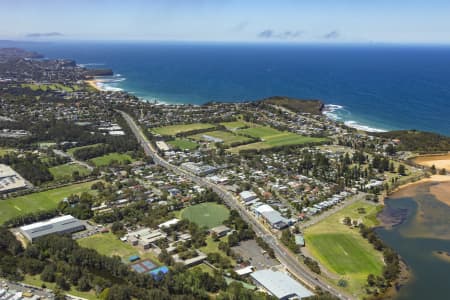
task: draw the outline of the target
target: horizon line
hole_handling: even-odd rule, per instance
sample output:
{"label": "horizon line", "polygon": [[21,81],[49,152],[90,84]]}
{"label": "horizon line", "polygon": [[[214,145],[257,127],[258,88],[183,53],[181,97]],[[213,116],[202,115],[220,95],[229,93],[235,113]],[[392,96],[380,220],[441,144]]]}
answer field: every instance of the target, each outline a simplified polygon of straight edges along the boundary
{"label": "horizon line", "polygon": [[418,41],[412,42],[372,41],[297,41],[275,40],[191,40],[175,39],[171,40],[151,39],[25,39],[27,38],[19,39],[0,38],[0,42],[19,43],[62,43],[66,42],[68,43],[75,42],[98,43],[168,43],[191,44],[247,44],[270,45],[319,45],[334,46],[357,45],[364,46],[362,45],[371,46],[450,46],[450,42],[422,42]]}

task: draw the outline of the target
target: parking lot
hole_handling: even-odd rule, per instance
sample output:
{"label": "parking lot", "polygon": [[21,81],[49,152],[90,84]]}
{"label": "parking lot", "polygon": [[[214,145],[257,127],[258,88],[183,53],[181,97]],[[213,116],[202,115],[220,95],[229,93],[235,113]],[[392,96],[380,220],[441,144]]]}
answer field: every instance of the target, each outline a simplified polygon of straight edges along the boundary
{"label": "parking lot", "polygon": [[265,253],[265,251],[259,246],[255,240],[249,240],[247,241],[242,241],[239,246],[233,247],[232,248],[235,252],[242,256],[244,260],[248,260],[253,267],[258,270],[269,268],[280,264],[278,261],[269,257],[269,255]]}
{"label": "parking lot", "polygon": [[94,225],[87,221],[82,221],[84,224],[86,228],[86,230],[79,232],[73,234],[72,237],[74,239],[79,239],[88,237],[96,234],[101,232],[104,228],[104,226],[100,225]]}

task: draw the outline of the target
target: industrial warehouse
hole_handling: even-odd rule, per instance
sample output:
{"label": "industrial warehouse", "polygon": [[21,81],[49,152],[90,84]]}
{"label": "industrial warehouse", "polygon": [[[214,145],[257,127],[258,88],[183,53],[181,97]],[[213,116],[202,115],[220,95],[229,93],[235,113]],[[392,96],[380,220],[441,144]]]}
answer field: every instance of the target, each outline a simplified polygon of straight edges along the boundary
{"label": "industrial warehouse", "polygon": [[46,221],[38,222],[28,225],[20,227],[20,231],[22,235],[32,242],[38,238],[48,235],[53,234],[61,234],[78,232],[86,229],[85,225],[79,220],[70,215],[66,215],[58,217]]}
{"label": "industrial warehouse", "polygon": [[26,181],[15,171],[10,167],[6,165],[2,164],[0,164],[0,194],[3,193],[8,193],[16,191],[27,187]]}
{"label": "industrial warehouse", "polygon": [[265,290],[272,295],[281,300],[294,299],[303,299],[314,295],[305,287],[301,284],[296,281],[286,274],[282,272],[278,271],[273,271],[269,269],[254,272],[250,275],[257,285]]}

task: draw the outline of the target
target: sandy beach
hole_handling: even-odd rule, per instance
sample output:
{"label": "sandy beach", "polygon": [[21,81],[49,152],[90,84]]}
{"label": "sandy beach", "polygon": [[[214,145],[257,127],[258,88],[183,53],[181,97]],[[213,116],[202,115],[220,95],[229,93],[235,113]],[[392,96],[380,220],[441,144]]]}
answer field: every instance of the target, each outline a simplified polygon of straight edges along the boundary
{"label": "sandy beach", "polygon": [[99,91],[100,91],[102,90],[98,87],[97,82],[98,84],[99,80],[93,79],[89,80],[84,81],[89,85],[95,89]]}
{"label": "sandy beach", "polygon": [[434,185],[430,187],[430,192],[440,201],[450,206],[450,180],[440,184]]}
{"label": "sandy beach", "polygon": [[419,156],[413,159],[414,162],[421,165],[425,166],[430,167],[434,165],[438,170],[441,169],[445,168],[446,170],[450,170],[450,153],[446,153],[448,154],[438,155],[429,155]]}
{"label": "sandy beach", "polygon": [[414,186],[426,183],[444,183],[448,182],[449,184],[443,184],[435,185],[430,188],[430,193],[431,191],[435,195],[437,199],[445,203],[450,206],[450,179],[450,175],[433,175],[430,177],[421,179],[414,182],[407,183],[400,186],[395,189],[388,194],[390,195],[380,195],[379,201],[384,205],[384,200],[391,195],[394,194],[397,196],[401,195],[403,197],[413,196],[415,193],[415,191],[410,189],[405,189],[408,187]]}

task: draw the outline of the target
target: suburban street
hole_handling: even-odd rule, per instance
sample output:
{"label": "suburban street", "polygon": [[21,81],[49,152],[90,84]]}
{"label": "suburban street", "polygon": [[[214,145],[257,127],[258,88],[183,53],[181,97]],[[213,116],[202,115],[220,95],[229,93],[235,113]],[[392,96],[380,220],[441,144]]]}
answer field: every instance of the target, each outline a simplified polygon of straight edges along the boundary
{"label": "suburban street", "polygon": [[350,296],[344,295],[329,285],[317,279],[316,275],[305,266],[299,262],[299,257],[292,253],[278,241],[275,235],[271,232],[252,216],[236,198],[223,187],[208,181],[203,178],[192,174],[176,166],[169,163],[161,157],[131,116],[122,111],[119,111],[125,119],[147,155],[153,158],[155,163],[177,174],[185,176],[197,184],[204,187],[209,188],[218,194],[229,207],[238,211],[243,219],[251,225],[256,234],[262,238],[265,242],[269,244],[274,251],[277,258],[291,274],[307,285],[313,290],[317,286],[326,291],[343,299],[352,299]]}

